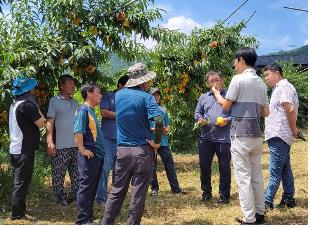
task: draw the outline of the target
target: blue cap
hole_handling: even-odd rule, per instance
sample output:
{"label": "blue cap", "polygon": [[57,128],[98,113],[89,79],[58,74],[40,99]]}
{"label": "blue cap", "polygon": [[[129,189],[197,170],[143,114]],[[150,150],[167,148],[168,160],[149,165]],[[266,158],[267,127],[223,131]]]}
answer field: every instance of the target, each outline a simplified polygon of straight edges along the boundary
{"label": "blue cap", "polygon": [[22,76],[15,78],[12,83],[13,88],[12,91],[11,91],[14,96],[22,95],[23,94],[34,89],[37,84],[37,80],[33,78],[27,78],[26,76],[22,75]]}

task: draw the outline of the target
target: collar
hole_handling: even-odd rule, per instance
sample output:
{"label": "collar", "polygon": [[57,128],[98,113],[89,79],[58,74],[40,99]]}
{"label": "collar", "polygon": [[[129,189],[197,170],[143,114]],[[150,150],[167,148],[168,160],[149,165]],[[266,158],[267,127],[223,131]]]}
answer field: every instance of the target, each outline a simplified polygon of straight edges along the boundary
{"label": "collar", "polygon": [[73,99],[71,95],[70,98],[70,99],[65,98],[60,92],[57,94],[57,97],[63,100],[66,100],[71,101]]}
{"label": "collar", "polygon": [[281,83],[286,82],[287,82],[287,79],[281,79],[274,87],[274,88],[278,87]]}
{"label": "collar", "polygon": [[253,68],[247,68],[249,69],[245,69],[241,74],[253,72],[255,72],[257,71]]}

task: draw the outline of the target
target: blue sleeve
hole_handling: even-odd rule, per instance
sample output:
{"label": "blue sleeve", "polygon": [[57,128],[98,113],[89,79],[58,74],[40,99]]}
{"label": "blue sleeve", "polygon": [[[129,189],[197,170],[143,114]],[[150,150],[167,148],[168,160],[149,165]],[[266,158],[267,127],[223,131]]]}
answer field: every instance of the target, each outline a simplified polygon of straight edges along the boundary
{"label": "blue sleeve", "polygon": [[100,105],[100,109],[108,109],[108,111],[110,106],[109,103],[109,96],[107,92],[103,94],[102,99]]}
{"label": "blue sleeve", "polygon": [[74,120],[74,134],[78,133],[85,134],[86,132],[86,123],[87,113],[86,111],[78,110],[77,110]]}
{"label": "blue sleeve", "polygon": [[150,128],[155,128],[156,124],[154,120],[150,120],[149,122],[150,126]]}
{"label": "blue sleeve", "polygon": [[197,121],[200,117],[203,118],[203,111],[204,113],[203,108],[202,102],[203,96],[201,95],[198,101],[195,111],[195,118]]}
{"label": "blue sleeve", "polygon": [[156,116],[163,116],[164,114],[160,109],[157,103],[156,102],[155,98],[151,95],[148,94],[148,97],[146,99],[146,103],[148,119],[151,119]]}
{"label": "blue sleeve", "polygon": [[169,117],[167,111],[166,111],[164,115],[163,123],[165,127],[169,125],[170,121],[169,123]]}

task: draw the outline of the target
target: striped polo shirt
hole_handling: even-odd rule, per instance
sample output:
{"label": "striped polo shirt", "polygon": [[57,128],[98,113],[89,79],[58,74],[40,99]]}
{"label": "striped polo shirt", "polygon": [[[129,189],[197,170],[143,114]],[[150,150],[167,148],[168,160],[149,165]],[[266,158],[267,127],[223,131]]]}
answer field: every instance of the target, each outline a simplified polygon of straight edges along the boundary
{"label": "striped polo shirt", "polygon": [[282,105],[284,103],[289,103],[293,105],[295,109],[296,114],[298,114],[298,109],[299,103],[298,96],[296,90],[292,84],[285,79],[283,79],[276,84],[274,88],[271,96],[269,108],[270,112],[269,116],[265,120],[265,139],[267,140],[274,137],[279,137],[285,142],[290,145],[293,143],[294,138],[293,133],[290,127],[286,112]]}
{"label": "striped polo shirt", "polygon": [[256,73],[255,69],[247,69],[242,73],[234,76],[231,81],[225,98],[234,102],[231,108],[232,123],[231,124],[230,135],[238,137],[261,137],[260,124],[260,118],[262,115],[264,105],[268,105],[267,88],[266,84],[263,81]]}

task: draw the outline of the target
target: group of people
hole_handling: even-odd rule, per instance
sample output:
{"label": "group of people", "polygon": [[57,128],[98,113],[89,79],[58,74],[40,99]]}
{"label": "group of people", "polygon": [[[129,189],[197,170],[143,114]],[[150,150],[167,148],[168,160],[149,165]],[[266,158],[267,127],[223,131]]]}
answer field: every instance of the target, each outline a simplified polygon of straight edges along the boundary
{"label": "group of people", "polygon": [[[47,132],[47,151],[51,157],[52,183],[56,202],[65,207],[76,200],[77,212],[76,224],[93,224],[93,205],[95,201],[105,210],[102,224],[113,224],[120,211],[131,182],[132,194],[128,216],[127,224],[140,224],[144,209],[149,185],[153,197],[158,196],[159,186],[156,174],[158,153],[163,162],[172,193],[187,194],[179,185],[167,135],[169,131],[169,119],[167,111],[161,104],[161,93],[159,89],[150,87],[150,83],[156,76],[154,72],[149,71],[144,64],[138,63],[128,68],[127,74],[119,79],[115,91],[101,94],[100,87],[94,83],[87,83],[80,88],[84,103],[80,106],[72,97],[75,91],[74,78],[67,74],[61,76],[58,84],[60,91],[58,95],[50,99],[46,120],[41,112],[32,94],[37,83],[35,79],[22,76],[14,79],[12,93],[15,97],[10,109],[9,125],[10,131],[10,155],[14,173],[14,181],[12,193],[12,220],[27,218],[26,211],[26,194],[30,184],[33,170],[35,152],[38,148],[40,139],[39,128],[46,124]],[[269,105],[266,85],[256,73],[254,67],[257,57],[255,50],[251,48],[241,48],[235,55],[234,67],[237,74],[233,77],[227,91],[223,88],[224,82],[221,71],[209,71],[206,76],[206,81],[210,90],[199,98],[195,112],[195,118],[201,127],[199,142],[199,154],[202,201],[212,200],[211,167],[215,152],[218,158],[220,178],[218,203],[225,204],[230,203],[231,173],[230,167],[231,157],[238,189],[243,218],[235,219],[241,224],[265,224],[265,211],[274,208],[273,201],[281,181],[284,191],[280,205],[292,208],[296,205],[294,197],[294,180],[290,163],[290,146],[299,133],[296,124],[298,109],[298,100],[295,88],[282,76],[282,68],[276,64],[269,65],[264,70],[265,81],[273,90]],[[261,117],[265,117],[265,135],[270,151],[269,182],[265,193],[264,189],[261,162],[263,144],[259,121]],[[64,193],[64,179],[67,170],[70,177],[71,187],[68,193]],[[102,120],[101,125],[96,115],[94,108],[100,104]],[[107,191],[109,174],[112,170],[112,186],[108,195]],[[217,121],[220,116],[222,121]]]}

